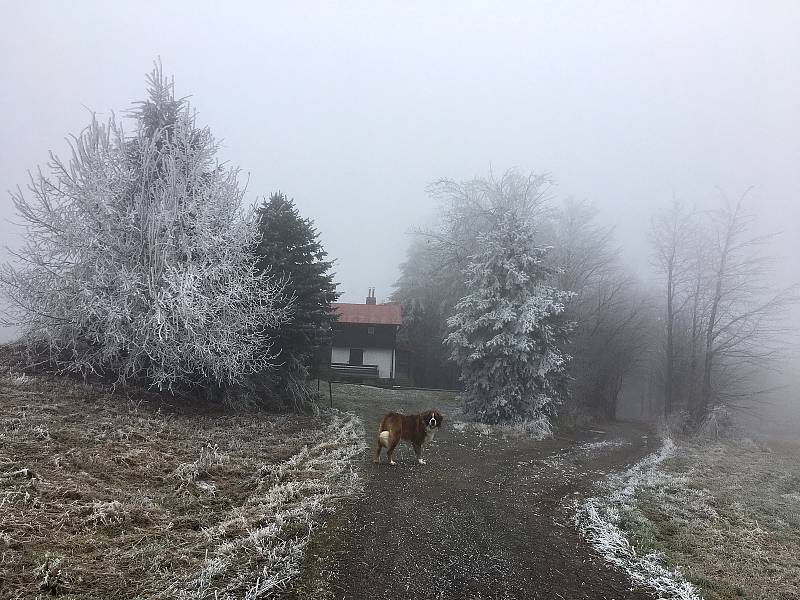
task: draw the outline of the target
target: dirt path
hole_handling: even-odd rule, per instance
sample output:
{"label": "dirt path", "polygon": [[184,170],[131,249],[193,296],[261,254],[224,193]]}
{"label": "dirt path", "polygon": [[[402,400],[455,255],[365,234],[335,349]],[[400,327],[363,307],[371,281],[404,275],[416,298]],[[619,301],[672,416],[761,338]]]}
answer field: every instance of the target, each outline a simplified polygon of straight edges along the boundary
{"label": "dirt path", "polygon": [[[317,531],[306,555],[302,574],[288,598],[401,599],[593,599],[650,598],[644,593],[632,591],[626,576],[609,568],[580,539],[571,522],[571,503],[608,471],[622,468],[650,451],[654,441],[638,428],[620,425],[601,434],[588,431],[574,437],[537,442],[524,438],[487,433],[458,423],[457,405],[451,396],[436,397],[420,392],[391,392],[356,386],[343,386],[335,392],[337,406],[360,413],[367,425],[370,449],[364,456],[365,491],[338,511]],[[445,414],[445,426],[426,452],[427,466],[416,465],[411,448],[403,445],[395,455],[397,466],[371,464],[374,428],[385,410],[416,412],[436,406]]]}

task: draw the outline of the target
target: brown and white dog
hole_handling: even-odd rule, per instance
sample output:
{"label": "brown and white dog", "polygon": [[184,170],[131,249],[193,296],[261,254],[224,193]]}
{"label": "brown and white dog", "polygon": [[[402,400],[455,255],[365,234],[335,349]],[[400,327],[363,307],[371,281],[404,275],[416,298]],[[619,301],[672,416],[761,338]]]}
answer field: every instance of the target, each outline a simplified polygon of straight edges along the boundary
{"label": "brown and white dog", "polygon": [[432,440],[437,430],[442,426],[442,415],[438,411],[430,410],[416,415],[404,415],[394,412],[387,413],[382,420],[378,432],[377,447],[374,462],[379,463],[382,449],[387,448],[387,457],[390,465],[396,465],[392,458],[395,449],[400,440],[407,440],[413,445],[418,464],[426,464],[422,457],[423,446]]}

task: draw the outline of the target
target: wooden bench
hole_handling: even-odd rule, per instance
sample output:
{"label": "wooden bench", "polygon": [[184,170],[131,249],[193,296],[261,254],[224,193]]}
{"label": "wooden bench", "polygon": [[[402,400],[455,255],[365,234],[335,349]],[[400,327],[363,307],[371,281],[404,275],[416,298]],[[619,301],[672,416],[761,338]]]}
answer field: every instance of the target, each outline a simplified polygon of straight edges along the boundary
{"label": "wooden bench", "polygon": [[331,371],[335,376],[347,379],[378,379],[378,365],[353,365],[345,363],[331,363],[330,368]]}

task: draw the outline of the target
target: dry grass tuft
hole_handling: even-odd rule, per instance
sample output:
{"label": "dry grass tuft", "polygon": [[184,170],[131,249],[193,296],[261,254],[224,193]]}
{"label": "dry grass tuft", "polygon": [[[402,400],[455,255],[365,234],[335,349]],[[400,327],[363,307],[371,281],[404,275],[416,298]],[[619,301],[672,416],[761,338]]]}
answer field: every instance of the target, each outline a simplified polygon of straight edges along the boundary
{"label": "dry grass tuft", "polygon": [[360,484],[349,462],[363,447],[363,431],[359,420],[339,414],[300,417],[259,413],[230,414],[167,406],[147,397],[132,409],[104,388],[60,380],[11,374],[0,378],[0,597],[123,598],[183,598],[271,597],[295,572],[315,520]]}

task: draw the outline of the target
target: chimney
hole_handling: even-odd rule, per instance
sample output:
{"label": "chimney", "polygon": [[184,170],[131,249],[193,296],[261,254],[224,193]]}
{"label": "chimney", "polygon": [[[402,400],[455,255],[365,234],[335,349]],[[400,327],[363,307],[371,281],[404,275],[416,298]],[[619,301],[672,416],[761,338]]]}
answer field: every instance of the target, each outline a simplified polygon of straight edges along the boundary
{"label": "chimney", "polygon": [[369,305],[376,305],[375,288],[369,288],[368,291],[368,295],[366,299],[366,304]]}

